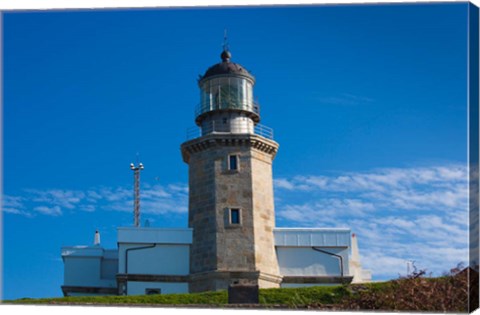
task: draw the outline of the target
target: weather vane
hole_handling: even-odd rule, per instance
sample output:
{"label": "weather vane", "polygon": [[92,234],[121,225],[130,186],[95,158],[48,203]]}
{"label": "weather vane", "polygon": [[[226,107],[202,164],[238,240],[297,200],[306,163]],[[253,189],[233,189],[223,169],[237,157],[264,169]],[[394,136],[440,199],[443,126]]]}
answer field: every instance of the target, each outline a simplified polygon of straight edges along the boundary
{"label": "weather vane", "polygon": [[223,49],[224,51],[228,51],[229,49],[228,44],[227,33],[227,29],[224,29],[224,36]]}

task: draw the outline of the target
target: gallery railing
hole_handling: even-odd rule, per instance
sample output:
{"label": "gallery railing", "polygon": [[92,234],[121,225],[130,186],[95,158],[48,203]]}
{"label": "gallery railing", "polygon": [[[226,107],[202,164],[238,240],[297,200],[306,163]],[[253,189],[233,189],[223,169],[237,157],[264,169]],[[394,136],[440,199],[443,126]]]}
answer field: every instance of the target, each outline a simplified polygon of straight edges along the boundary
{"label": "gallery railing", "polygon": [[253,134],[257,135],[273,140],[273,129],[266,126],[260,124],[256,124],[255,127],[252,123],[240,122],[229,122],[225,123],[221,121],[212,121],[207,123],[203,123],[201,128],[196,126],[187,129],[187,140],[191,140],[203,136],[210,134],[219,134],[223,133],[228,134]]}
{"label": "gallery railing", "polygon": [[198,104],[195,108],[195,113],[194,111],[195,118],[202,114],[208,112],[216,110],[240,110],[252,112],[260,116],[260,107],[258,103],[255,102],[225,101],[223,102],[213,103],[207,102]]}

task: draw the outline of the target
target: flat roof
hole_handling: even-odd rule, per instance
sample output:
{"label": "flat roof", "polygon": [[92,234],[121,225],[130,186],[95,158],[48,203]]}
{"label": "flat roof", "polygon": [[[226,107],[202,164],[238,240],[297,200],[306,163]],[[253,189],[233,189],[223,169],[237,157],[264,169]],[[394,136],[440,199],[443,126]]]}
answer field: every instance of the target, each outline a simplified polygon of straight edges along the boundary
{"label": "flat roof", "polygon": [[[348,228],[274,228],[273,233],[275,246],[313,247],[351,247],[351,230]],[[179,244],[190,245],[192,242],[192,235],[193,229],[189,228],[168,228],[134,227],[119,227],[117,230],[117,243],[151,244],[155,243],[164,244]]]}
{"label": "flat roof", "polygon": [[63,246],[61,249],[61,254],[62,258],[67,257],[102,257],[105,259],[118,259],[118,249],[105,249],[97,244],[93,246]]}
{"label": "flat roof", "polygon": [[276,228],[273,230],[274,236],[274,242],[276,247],[351,247],[351,230],[347,228]]}
{"label": "flat roof", "polygon": [[302,228],[292,227],[277,227],[272,230],[277,231],[291,231],[306,232],[310,231],[315,232],[349,232],[352,230],[349,228]]}
{"label": "flat roof", "polygon": [[117,243],[133,243],[150,244],[154,243],[171,244],[192,244],[192,235],[193,229],[189,228],[163,228],[141,227],[117,227]]}

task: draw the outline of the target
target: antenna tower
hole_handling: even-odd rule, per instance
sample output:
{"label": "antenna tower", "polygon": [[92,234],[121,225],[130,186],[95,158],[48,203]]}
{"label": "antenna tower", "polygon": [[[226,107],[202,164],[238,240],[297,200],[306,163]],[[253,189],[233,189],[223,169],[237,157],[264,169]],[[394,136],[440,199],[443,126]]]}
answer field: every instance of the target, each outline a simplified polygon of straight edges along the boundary
{"label": "antenna tower", "polygon": [[144,169],[143,163],[138,163],[136,166],[132,163],[131,162],[130,167],[134,172],[134,225],[135,227],[139,227],[140,217],[140,171]]}

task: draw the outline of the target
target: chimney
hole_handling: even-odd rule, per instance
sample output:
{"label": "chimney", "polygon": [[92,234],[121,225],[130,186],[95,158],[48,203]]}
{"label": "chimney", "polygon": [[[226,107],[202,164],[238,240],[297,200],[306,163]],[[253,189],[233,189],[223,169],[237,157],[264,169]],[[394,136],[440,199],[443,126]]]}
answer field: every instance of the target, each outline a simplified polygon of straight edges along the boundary
{"label": "chimney", "polygon": [[95,246],[99,246],[100,244],[100,232],[99,234],[98,229],[95,233],[94,240],[94,244]]}

